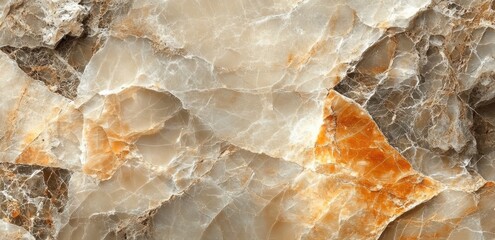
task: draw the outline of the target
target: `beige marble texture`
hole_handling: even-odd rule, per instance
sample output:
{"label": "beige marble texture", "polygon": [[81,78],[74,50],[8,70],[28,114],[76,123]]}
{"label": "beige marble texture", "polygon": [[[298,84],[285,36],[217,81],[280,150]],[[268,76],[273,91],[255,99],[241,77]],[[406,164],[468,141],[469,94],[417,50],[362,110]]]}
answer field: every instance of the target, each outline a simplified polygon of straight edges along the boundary
{"label": "beige marble texture", "polygon": [[495,239],[494,200],[495,162],[495,4],[486,0],[402,0],[398,1],[320,0],[0,0],[0,239],[79,239],[83,240],[110,239],[244,239],[248,240],[331,239]]}

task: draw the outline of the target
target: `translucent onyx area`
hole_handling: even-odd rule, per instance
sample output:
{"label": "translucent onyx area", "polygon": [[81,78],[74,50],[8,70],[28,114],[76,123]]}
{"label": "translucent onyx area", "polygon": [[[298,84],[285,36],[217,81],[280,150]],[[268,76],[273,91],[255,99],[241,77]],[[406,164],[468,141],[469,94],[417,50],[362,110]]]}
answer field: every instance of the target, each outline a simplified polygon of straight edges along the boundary
{"label": "translucent onyx area", "polygon": [[314,0],[0,0],[0,240],[124,240],[229,239],[250,240],[376,239],[391,240],[419,239],[482,240],[495,239],[495,41],[495,4],[485,0],[416,0],[412,1]]}

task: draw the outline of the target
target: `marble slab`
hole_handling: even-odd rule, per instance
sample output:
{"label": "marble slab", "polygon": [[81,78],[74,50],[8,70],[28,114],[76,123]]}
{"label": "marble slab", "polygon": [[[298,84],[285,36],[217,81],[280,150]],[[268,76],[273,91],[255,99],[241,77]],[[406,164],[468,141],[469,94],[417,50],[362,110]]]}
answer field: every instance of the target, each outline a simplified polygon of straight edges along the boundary
{"label": "marble slab", "polygon": [[0,239],[120,240],[127,239],[244,239],[248,240],[331,239],[419,239],[482,240],[495,238],[495,4],[485,0],[404,0],[396,1],[332,0],[0,0]]}

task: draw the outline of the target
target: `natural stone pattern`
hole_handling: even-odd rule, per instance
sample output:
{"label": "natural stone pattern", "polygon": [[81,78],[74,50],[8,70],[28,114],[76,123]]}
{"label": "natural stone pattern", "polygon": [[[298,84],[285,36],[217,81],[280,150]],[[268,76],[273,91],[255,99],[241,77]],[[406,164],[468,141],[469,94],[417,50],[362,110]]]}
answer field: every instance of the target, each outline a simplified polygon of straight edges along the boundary
{"label": "natural stone pattern", "polygon": [[495,213],[495,204],[493,200],[495,196],[494,183],[488,183],[477,191],[472,193],[450,190],[443,192],[428,202],[403,215],[392,224],[389,225],[383,234],[379,239],[483,239],[495,239],[495,226],[493,217]]}
{"label": "natural stone pattern", "polygon": [[[274,157],[290,158],[311,146],[315,139],[321,119],[322,103],[328,89],[337,83],[344,75],[349,63],[359,58],[360,54],[377,40],[387,27],[404,27],[417,10],[427,5],[427,0],[402,3],[391,1],[382,2],[366,9],[358,7],[367,1],[322,1],[261,1],[255,2],[243,0],[226,3],[222,1],[189,1],[144,1],[134,2],[129,13],[114,25],[115,34],[121,38],[131,35],[152,40],[157,49],[169,52],[170,57],[161,61],[162,69],[158,70],[151,67],[140,81],[131,80],[138,85],[147,81],[156,82],[159,75],[163,86],[183,101],[184,106],[212,126],[215,132],[236,145],[254,152],[262,152]],[[178,80],[176,73],[182,73],[192,74],[187,77],[188,81]],[[131,52],[143,41],[139,40],[134,44],[125,46]],[[391,11],[397,11],[389,20],[383,14]],[[103,86],[91,90],[113,89],[113,85]],[[128,76],[118,81],[123,81],[135,73],[129,68]],[[123,58],[140,59],[125,55],[131,53],[121,53]],[[180,65],[179,69],[175,65],[175,61],[188,62]],[[100,80],[106,73],[97,74]],[[93,84],[99,80],[88,79]],[[80,93],[87,91],[83,85]],[[86,71],[90,77],[96,74]],[[117,49],[117,45],[110,48]]]}
{"label": "natural stone pattern", "polygon": [[[387,223],[407,210],[437,194],[441,188],[438,183],[415,172],[404,158],[389,145],[369,116],[353,102],[332,91],[326,100],[325,123],[321,128],[315,148],[309,151],[304,159],[284,160],[250,152],[231,145],[213,136],[212,130],[185,111],[176,112],[164,122],[162,129],[139,138],[136,143],[138,151],[143,155],[142,160],[129,160],[105,173],[114,175],[108,181],[97,183],[82,175],[72,176],[70,192],[76,194],[69,204],[68,216],[63,220],[73,224],[64,225],[59,236],[63,239],[97,239],[108,234],[115,237],[128,236],[156,239],[193,239],[318,239],[377,238]],[[106,203],[94,206],[95,201]],[[163,99],[171,99],[163,93]],[[112,159],[104,159],[106,165]]]}
{"label": "natural stone pattern", "polygon": [[286,0],[282,1],[222,0],[0,0],[0,123],[0,233],[0,239],[285,239],[495,239],[492,221],[495,144],[494,29],[495,6],[487,0],[462,1],[458,0],[373,1],[355,0]]}
{"label": "natural stone pattern", "polygon": [[0,230],[2,234],[1,238],[4,239],[10,239],[29,240],[34,240],[35,238],[25,229],[21,227],[2,220],[0,220]]}
{"label": "natural stone pattern", "polygon": [[40,48],[34,49],[24,48],[18,49],[10,47],[5,47],[1,50],[9,55],[9,57],[16,60],[19,67],[31,77],[43,82],[47,85],[48,89],[70,99],[74,99],[77,91],[77,86],[79,83],[79,77],[80,73],[71,66],[61,59],[59,55],[53,50],[46,48]]}
{"label": "natural stone pattern", "polygon": [[[69,101],[59,95],[49,92],[44,85],[29,78],[9,57],[0,52],[0,71],[2,74],[2,81],[0,81],[0,93],[3,97],[2,102],[0,118],[0,122],[5,123],[0,126],[0,161],[5,162],[14,162],[36,164],[47,166],[55,166],[55,159],[44,153],[41,153],[35,157],[31,157],[27,159],[19,158],[22,152],[33,152],[29,147],[31,143],[37,141],[41,133],[51,125],[62,123],[62,121],[58,123],[57,119],[63,120],[63,113],[69,109]],[[50,144],[42,138],[38,140]]]}
{"label": "natural stone pattern", "polygon": [[[37,239],[50,239],[57,234],[59,222],[59,214],[63,211],[68,198],[68,184],[70,177],[70,172],[64,169],[48,168],[43,167],[17,164],[3,163],[0,166],[0,190],[2,193],[0,196],[0,216],[3,220],[16,225],[21,226],[28,231]],[[14,237],[10,239],[18,239]]]}
{"label": "natural stone pattern", "polygon": [[[75,5],[76,2],[62,1],[51,2],[43,1],[12,1],[5,5],[5,18],[4,29],[7,33],[0,33],[0,39],[4,38],[4,43],[0,43],[0,50],[8,54],[10,58],[14,59],[22,70],[34,79],[44,82],[48,89],[70,99],[74,99],[77,94],[77,88],[82,73],[87,63],[105,40],[112,20],[118,16],[125,13],[129,8],[130,2],[115,0],[102,1],[98,0],[84,0]],[[56,17],[52,14],[48,15],[38,13],[46,18],[34,20],[29,14],[29,8],[37,6],[51,6],[50,11],[62,12],[65,18],[76,18],[77,22],[71,22],[67,19],[62,19],[63,24],[77,28],[76,34],[69,34],[57,37],[55,42],[36,45],[30,44],[19,44],[19,38],[26,39],[35,32],[31,27],[36,25],[30,21],[44,21],[48,28],[53,27],[51,21],[46,17]],[[16,24],[22,25],[25,32],[15,33],[22,35],[17,37],[8,37]],[[68,12],[60,8],[75,8]],[[71,16],[80,14],[79,10],[84,11],[82,16]],[[23,16],[14,16],[19,13]],[[26,20],[30,23],[21,23]]]}
{"label": "natural stone pattern", "polygon": [[476,170],[490,181],[493,150],[490,146],[493,116],[492,112],[495,93],[493,74],[493,47],[494,29],[483,23],[493,21],[495,14],[489,1],[450,2],[442,1],[434,1],[430,6],[415,17],[405,31],[394,32],[387,35],[367,51],[357,65],[337,87],[336,90],[357,101],[368,110],[389,140],[418,170],[456,189],[476,190],[483,184],[483,180]]}
{"label": "natural stone pattern", "polygon": [[79,4],[80,0],[59,0],[55,1],[43,0],[4,0],[0,6],[0,46],[25,47],[31,48],[41,46],[45,46],[54,47],[64,36],[80,36],[83,31],[83,26],[82,21],[87,13],[88,9]]}

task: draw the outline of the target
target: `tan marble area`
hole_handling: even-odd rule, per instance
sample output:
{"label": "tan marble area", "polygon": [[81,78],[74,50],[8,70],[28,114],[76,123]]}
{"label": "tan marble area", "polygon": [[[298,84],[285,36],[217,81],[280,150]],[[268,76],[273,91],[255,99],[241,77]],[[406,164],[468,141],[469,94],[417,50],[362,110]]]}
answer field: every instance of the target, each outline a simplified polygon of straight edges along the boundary
{"label": "tan marble area", "polygon": [[415,239],[484,240],[495,239],[495,60],[495,2],[486,0],[46,0],[0,0],[0,240],[25,240],[222,239],[226,240],[357,239],[409,240]]}

